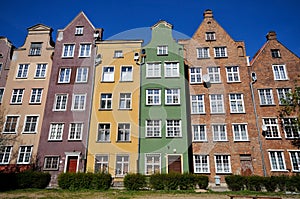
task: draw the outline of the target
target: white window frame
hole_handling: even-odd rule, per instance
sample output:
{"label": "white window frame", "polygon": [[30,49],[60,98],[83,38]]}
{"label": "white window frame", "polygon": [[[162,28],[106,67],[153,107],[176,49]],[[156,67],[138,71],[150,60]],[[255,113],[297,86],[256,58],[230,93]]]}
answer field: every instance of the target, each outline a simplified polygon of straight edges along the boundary
{"label": "white window frame", "polygon": [[298,119],[295,117],[291,117],[287,118],[282,118],[283,129],[285,134],[285,138],[288,139],[299,139],[300,137],[300,128],[298,124]]}
{"label": "white window frame", "polygon": [[148,119],[150,120],[145,120],[145,137],[161,137],[161,120],[157,119],[151,119],[153,120]]}
{"label": "white window frame", "polygon": [[[123,177],[130,172],[129,166],[130,160],[130,156],[127,154],[117,154],[116,157],[116,168],[115,166],[116,170],[115,173],[116,177]],[[118,160],[118,157],[122,159],[120,160]],[[126,170],[127,167],[127,172]]]}
{"label": "white window frame", "polygon": [[23,97],[24,95],[24,90],[26,89],[14,89],[13,88],[12,93],[10,104],[22,104]]}
{"label": "white window frame", "polygon": [[114,53],[114,58],[123,58],[124,56],[123,55],[123,51],[121,50],[115,50]]}
{"label": "white window frame", "polygon": [[210,58],[210,56],[209,47],[200,47],[202,48],[197,48],[197,58],[200,59],[205,59]]}
{"label": "white window frame", "polygon": [[273,74],[274,76],[274,80],[288,80],[287,70],[286,69],[286,65],[272,65]]}
{"label": "white window frame", "polygon": [[295,172],[300,172],[300,151],[298,150],[288,150],[289,154],[292,167],[292,171]]}
{"label": "white window frame", "polygon": [[227,51],[227,47],[225,46],[221,46],[219,47],[214,47],[214,52],[215,58],[224,58],[228,57]]}
{"label": "white window frame", "polygon": [[228,141],[227,134],[227,128],[226,124],[211,124],[211,126],[213,137],[213,141],[220,142]]}
{"label": "white window frame", "polygon": [[110,142],[111,130],[111,124],[109,123],[98,123],[98,129],[97,138],[97,142]]}
{"label": "white window frame", "polygon": [[192,125],[193,138],[193,142],[207,142],[207,136],[206,125],[204,124],[196,124]]}
{"label": "white window frame", "polygon": [[[268,150],[269,157],[271,169],[271,171],[287,171],[286,166],[284,155],[283,151],[281,150]],[[281,164],[282,162],[282,166]]]}
{"label": "white window frame", "polygon": [[80,44],[79,58],[80,57],[90,57],[91,53],[91,44],[89,43],[83,43],[85,44]]}
{"label": "white window frame", "polygon": [[114,66],[103,66],[102,77],[102,82],[114,82]]}
{"label": "white window frame", "polygon": [[166,137],[182,137],[182,121],[179,119],[167,119],[166,122]]}
{"label": "white window frame", "polygon": [[271,54],[273,58],[280,58],[281,57],[280,50],[278,49],[271,49]]}
{"label": "white window frame", "polygon": [[7,164],[9,164],[11,157],[12,150],[12,146],[0,146],[0,157],[1,157],[0,161],[0,165]]}
{"label": "white window frame", "polygon": [[31,93],[30,99],[29,103],[32,104],[41,104],[43,91],[43,88],[32,88]]}
{"label": "white window frame", "polygon": [[58,79],[58,83],[70,83],[72,69],[70,68],[63,68],[65,67],[61,68],[60,67]]}
{"label": "white window frame", "polygon": [[131,108],[131,103],[132,105],[131,98],[131,93],[120,93],[119,109],[124,110],[130,110]]}
{"label": "white window frame", "polygon": [[180,89],[176,88],[175,89],[171,88],[173,89],[165,89],[165,105],[180,105]]}
{"label": "white window frame", "polygon": [[208,157],[208,155],[194,154],[193,157],[194,173],[210,173],[209,155]]}
{"label": "white window frame", "polygon": [[240,82],[239,67],[240,66],[227,66],[226,69],[227,82]]}
{"label": "white window frame", "polygon": [[50,141],[61,141],[63,137],[64,127],[64,123],[51,123],[50,125],[48,139]]}
{"label": "white window frame", "polygon": [[75,45],[76,44],[64,44],[63,46],[62,57],[65,58],[70,58],[74,57]]}
{"label": "white window frame", "polygon": [[43,171],[44,170],[48,170],[46,171],[50,170],[48,171],[53,170],[58,170],[59,166],[59,162],[60,160],[59,156],[45,156],[44,161]]}
{"label": "white window frame", "polygon": [[180,75],[179,69],[180,65],[179,67],[179,62],[164,62],[164,73],[165,77],[179,77]]}
{"label": "white window frame", "polygon": [[[110,110],[112,109],[112,105],[113,101],[112,100],[113,96],[112,93],[101,93],[100,96],[100,109],[103,110]],[[104,106],[102,106],[103,104],[104,102]]]}
{"label": "white window frame", "polygon": [[154,62],[152,63],[146,63],[146,78],[160,78],[161,76],[161,63],[159,62]]}
{"label": "white window frame", "polygon": [[75,82],[78,83],[86,83],[88,80],[88,76],[89,68],[87,67],[78,67],[76,73],[76,78]]}
{"label": "white window frame", "polygon": [[209,75],[210,79],[210,83],[221,83],[220,67],[216,66],[212,66],[214,67],[208,67],[207,70],[207,74]]}
{"label": "white window frame", "polygon": [[130,142],[131,140],[131,124],[129,123],[118,123],[117,134],[117,142]]}
{"label": "white window frame", "polygon": [[160,45],[158,46],[157,47],[157,55],[168,55],[168,45]]}
{"label": "white window frame", "polygon": [[230,93],[229,96],[230,109],[230,113],[245,113],[244,102],[243,98],[243,94],[239,93]]}
{"label": "white window frame", "polygon": [[24,78],[24,79],[28,77],[28,73],[30,65],[28,64],[19,64],[18,66],[17,75],[16,73],[16,78]]}
{"label": "white window frame", "polygon": [[[95,172],[99,172],[108,173],[109,167],[109,155],[107,154],[96,154],[95,157],[95,169],[94,167]],[[100,166],[97,166],[98,165]]]}
{"label": "white window frame", "polygon": [[[262,122],[264,126],[265,126],[267,130],[265,131],[265,135],[266,139],[275,139],[273,138],[277,139],[281,138],[280,133],[279,126],[277,118],[262,118]],[[275,135],[278,134],[278,136]]]}
{"label": "white window frame", "polygon": [[47,70],[47,66],[49,66],[45,63],[41,64],[37,64],[36,67],[35,74],[35,78],[41,78],[41,79],[46,77]]}
{"label": "white window frame", "polygon": [[[146,89],[146,105],[161,105],[161,89]],[[148,93],[151,91],[152,91],[152,93]],[[155,92],[159,91],[158,92],[158,93]]]}
{"label": "white window frame", "polygon": [[274,105],[274,99],[272,89],[258,89],[258,92],[260,101],[260,105]]}
{"label": "white window frame", "polygon": [[42,46],[42,42],[32,42],[30,46],[29,55],[30,56],[40,56],[41,54]]}
{"label": "white window frame", "polygon": [[278,101],[280,105],[281,105],[285,104],[283,102],[291,99],[291,88],[278,88],[276,89],[277,91]]}
{"label": "white window frame", "polygon": [[[18,129],[19,121],[20,116],[18,115],[6,115],[5,120],[5,122],[3,126],[3,133],[9,134],[13,134],[17,133]],[[15,120],[11,121],[11,119],[8,124],[8,119],[10,118],[15,119],[16,117],[16,122]],[[9,125],[9,131],[6,131],[6,126]],[[15,126],[14,128],[12,127]]]}
{"label": "white window frame", "polygon": [[[224,104],[224,99],[223,94],[211,94],[209,95],[210,103],[210,108],[211,114],[221,114],[225,113]],[[221,100],[220,98],[221,96]]]}
{"label": "white window frame", "polygon": [[234,141],[249,141],[247,126],[247,124],[245,123],[233,123],[232,126],[232,132],[234,137]]}
{"label": "white window frame", "polygon": [[206,41],[215,41],[216,39],[216,37],[215,32],[207,32],[206,31],[205,36]]}
{"label": "white window frame", "polygon": [[201,94],[197,95],[192,95],[190,96],[191,102],[191,114],[205,114],[205,105],[204,94]]}
{"label": "white window frame", "polygon": [[120,77],[120,81],[123,82],[133,81],[133,67],[131,66],[121,66]]}
{"label": "white window frame", "polygon": [[[31,160],[31,158],[33,146],[20,146],[19,149],[18,153],[17,164],[29,164]],[[26,151],[22,151],[23,148]]]}
{"label": "white window frame", "polygon": [[0,87],[0,103],[2,103],[5,90],[6,89],[2,87],[1,89]]}
{"label": "white window frame", "polygon": [[72,106],[71,110],[74,111],[84,111],[86,106],[86,98],[87,94],[86,93],[84,94],[73,94],[72,101]]}
{"label": "white window frame", "polygon": [[83,129],[84,125],[82,122],[73,122],[69,124],[69,129],[68,140],[77,141],[82,140]]}
{"label": "white window frame", "polygon": [[[161,154],[159,153],[146,153],[145,156],[145,175],[150,175],[158,173],[161,173]],[[158,157],[158,162],[157,160]],[[158,170],[157,168],[158,166]],[[149,167],[149,171],[148,169]]]}
{"label": "white window frame", "polygon": [[[231,173],[231,162],[230,158],[231,159],[230,155],[214,155],[215,169],[216,174],[218,174],[227,173],[225,174]],[[225,159],[226,157],[227,159],[227,160]]]}
{"label": "white window frame", "polygon": [[55,94],[55,99],[53,107],[53,111],[65,111],[67,110],[68,94]]}
{"label": "white window frame", "polygon": [[200,67],[193,67],[189,69],[190,79],[189,77],[190,83],[191,84],[198,84],[202,83],[202,68]]}
{"label": "white window frame", "polygon": [[84,27],[85,26],[77,26],[75,29],[75,35],[83,35]]}
{"label": "white window frame", "polygon": [[[37,132],[39,121],[39,115],[26,115],[24,121],[23,133],[26,134],[24,133],[29,134],[34,134],[39,132]],[[30,118],[36,118],[36,121],[35,122],[31,120],[29,121],[26,120]],[[27,126],[28,123],[29,125],[29,130],[26,130]]]}

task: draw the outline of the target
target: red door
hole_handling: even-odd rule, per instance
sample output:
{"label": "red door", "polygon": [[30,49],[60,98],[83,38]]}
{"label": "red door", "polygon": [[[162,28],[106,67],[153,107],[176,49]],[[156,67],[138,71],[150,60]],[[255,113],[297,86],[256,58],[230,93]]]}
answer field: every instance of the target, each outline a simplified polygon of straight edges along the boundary
{"label": "red door", "polygon": [[171,172],[180,173],[182,172],[181,169],[181,156],[175,156],[171,155],[173,156],[168,156],[168,173],[173,173]]}
{"label": "red door", "polygon": [[70,156],[68,157],[67,172],[73,172],[73,173],[77,172],[77,161],[78,157],[76,156]]}

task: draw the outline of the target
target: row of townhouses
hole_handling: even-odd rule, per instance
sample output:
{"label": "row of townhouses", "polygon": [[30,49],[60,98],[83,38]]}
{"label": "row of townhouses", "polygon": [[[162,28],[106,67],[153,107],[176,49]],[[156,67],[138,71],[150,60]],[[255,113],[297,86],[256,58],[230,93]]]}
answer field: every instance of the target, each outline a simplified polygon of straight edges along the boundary
{"label": "row of townhouses", "polygon": [[300,71],[300,58],[278,41],[274,31],[268,32],[265,44],[260,48],[250,61],[247,55],[244,42],[234,40],[216,21],[211,10],[206,10],[203,15],[203,21],[190,39],[175,40],[172,35],[173,25],[161,20],[151,27],[152,36],[150,42],[144,45],[142,40],[102,40],[103,28],[95,28],[83,12],[79,13],[65,28],[57,31],[56,42],[52,38],[53,29],[40,23],[29,28],[23,47],[16,48],[6,37],[0,37],[0,65],[1,133],[0,170],[17,171],[33,167],[49,172],[53,176],[49,186],[56,186],[58,175],[63,172],[108,172],[113,176],[115,186],[122,182],[123,178],[127,173],[138,173],[149,175],[156,173],[185,172],[208,175],[211,183],[224,183],[226,175],[232,174],[269,176],[274,175],[292,175],[300,171],[300,150],[291,144],[292,139],[299,137],[299,129],[291,124],[295,117],[281,119],[278,112],[282,106],[282,100],[294,87]]}

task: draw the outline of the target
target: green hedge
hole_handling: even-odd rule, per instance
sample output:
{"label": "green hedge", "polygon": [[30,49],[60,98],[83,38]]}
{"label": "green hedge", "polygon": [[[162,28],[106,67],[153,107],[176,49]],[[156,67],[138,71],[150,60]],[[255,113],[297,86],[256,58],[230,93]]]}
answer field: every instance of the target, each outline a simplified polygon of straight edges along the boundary
{"label": "green hedge", "polygon": [[145,175],[143,175],[138,173],[136,174],[127,174],[124,179],[124,185],[127,190],[138,190],[142,189],[146,187],[146,179]]}
{"label": "green hedge", "polygon": [[109,189],[111,185],[112,179],[111,175],[109,174],[99,173],[93,174],[95,173],[61,173],[58,177],[58,184],[60,188],[64,189],[75,190],[86,189],[105,190]]}

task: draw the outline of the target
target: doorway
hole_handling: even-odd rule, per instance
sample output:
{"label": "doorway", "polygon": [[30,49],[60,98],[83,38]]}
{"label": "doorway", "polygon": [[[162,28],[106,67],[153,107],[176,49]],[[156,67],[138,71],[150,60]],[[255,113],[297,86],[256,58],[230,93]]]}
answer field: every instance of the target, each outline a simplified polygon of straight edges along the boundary
{"label": "doorway", "polygon": [[181,162],[181,156],[179,155],[169,155],[168,158],[168,173],[182,173]]}

